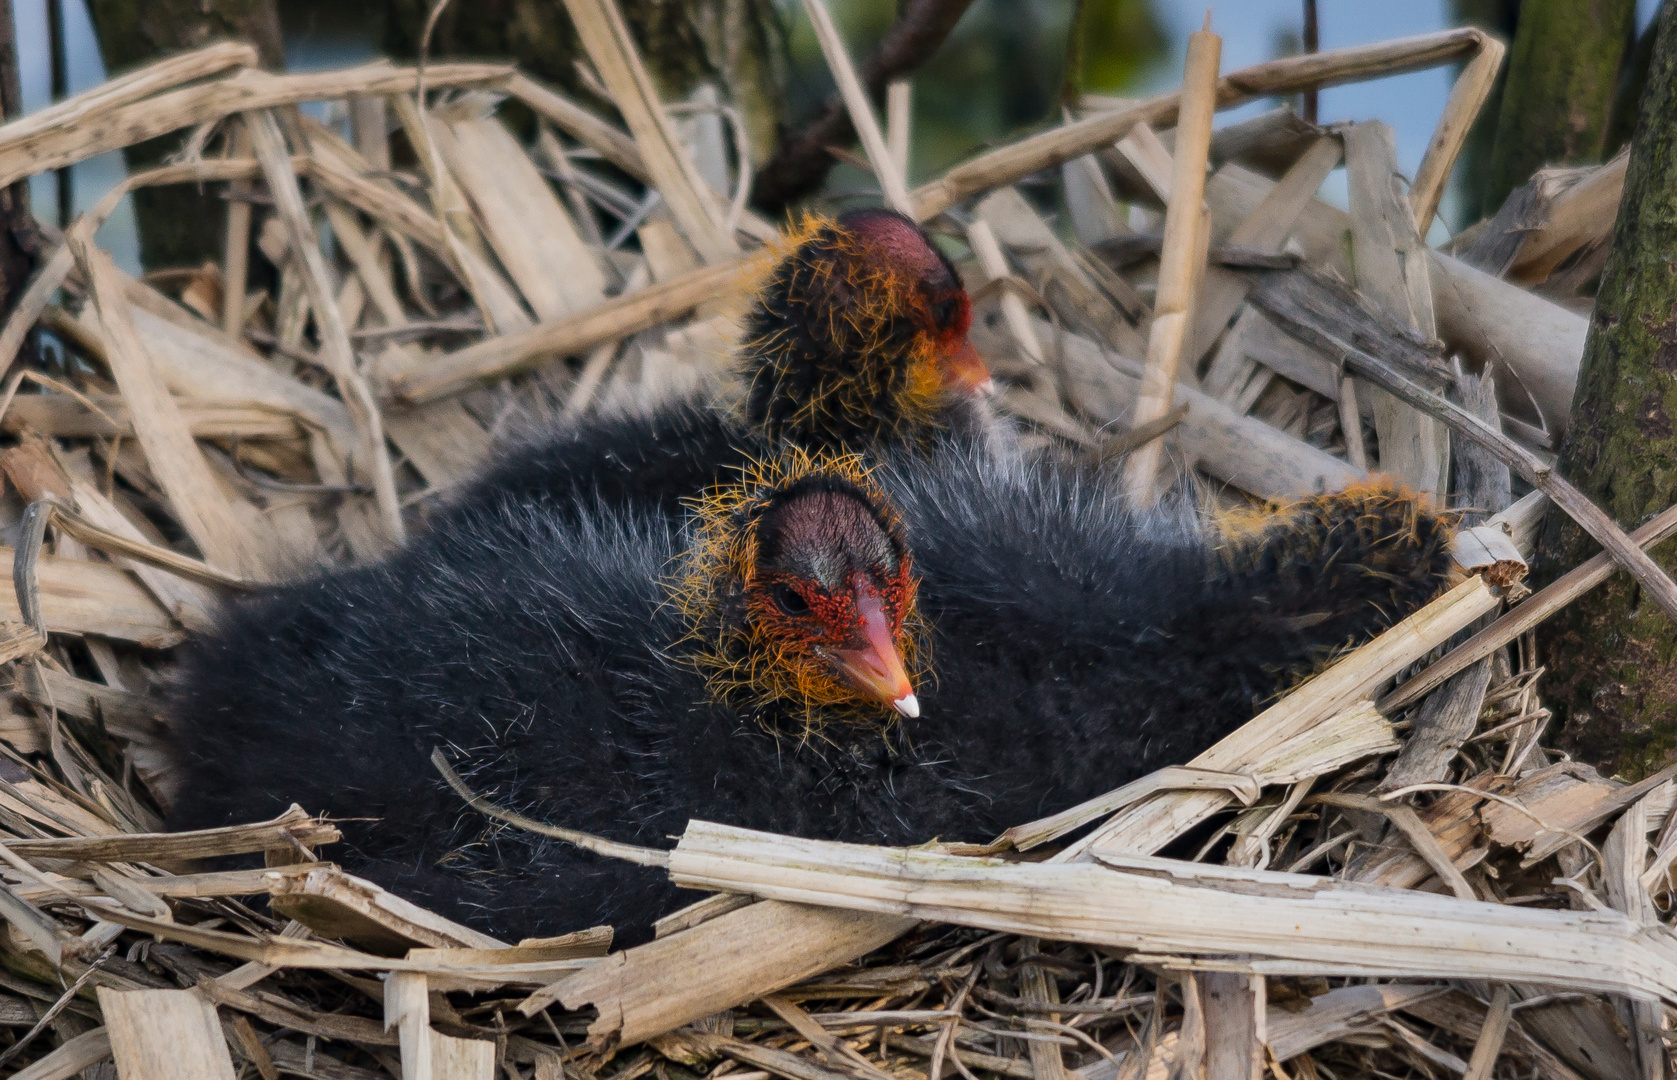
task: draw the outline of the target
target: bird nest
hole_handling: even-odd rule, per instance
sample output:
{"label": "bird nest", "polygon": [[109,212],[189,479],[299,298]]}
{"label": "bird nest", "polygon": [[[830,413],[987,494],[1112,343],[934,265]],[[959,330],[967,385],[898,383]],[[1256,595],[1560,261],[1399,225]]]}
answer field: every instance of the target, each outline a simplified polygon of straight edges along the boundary
{"label": "bird nest", "polygon": [[[605,0],[576,0],[581,36],[627,132],[503,65],[454,63],[273,76],[232,43],[177,57],[0,128],[0,182],[12,182],[149,137],[187,131],[180,160],[134,176],[43,248],[36,276],[0,333],[5,519],[15,564],[0,650],[11,684],[0,720],[0,1071],[42,1080],[115,1066],[121,1075],[473,1076],[838,1080],[1026,1078],[1490,1076],[1599,1079],[1664,1075],[1677,949],[1665,923],[1677,837],[1671,769],[1632,785],[1548,751],[1532,628],[1674,528],[1669,512],[1535,596],[1519,580],[1553,480],[1541,466],[1572,393],[1586,320],[1521,286],[1584,279],[1612,221],[1611,199],[1567,200],[1622,184],[1623,163],[1543,181],[1548,219],[1486,224],[1442,252],[1419,242],[1503,48],[1471,29],[1272,62],[1223,78],[1219,106],[1440,64],[1466,64],[1412,189],[1396,191],[1390,135],[1376,123],[1323,131],[1280,109],[1194,140],[1211,82],[1137,103],[1087,99],[1077,115],[910,190],[902,169],[907,114],[895,109],[887,132],[850,96],[882,192],[948,240],[979,305],[974,334],[1031,449],[1105,459],[1160,446],[1142,483],[1190,482],[1223,508],[1345,486],[1375,467],[1495,517],[1458,537],[1461,582],[1388,633],[1344,656],[1195,759],[989,843],[892,850],[797,840],[694,821],[668,856],[667,873],[710,897],[661,921],[655,941],[612,954],[609,927],[510,944],[450,922],[331,865],[336,828],[298,808],[276,820],[191,834],[161,831],[174,783],[161,704],[173,646],[210,623],[215,602],[261,582],[382,555],[525,424],[645,405],[725,377],[729,351],[775,226],[746,211],[715,117],[663,109]],[[225,264],[129,278],[95,244],[96,228],[133,189],[186,182],[224,190],[230,243]],[[1450,428],[1475,468],[1454,488],[1428,451]],[[1499,361],[1518,394],[1451,369],[1445,356]],[[521,142],[493,114],[507,96],[537,116],[535,139]],[[1198,268],[1179,248],[1204,199],[1212,236]],[[1349,213],[1313,197],[1342,159],[1350,177]],[[1173,402],[1142,393],[1165,353],[1182,377]],[[251,237],[273,271],[271,288],[246,292]],[[1184,154],[1208,153],[1212,170],[1176,169],[1163,131]],[[1035,196],[1057,187],[1067,213],[1051,227]],[[1371,384],[1397,399],[1373,421]],[[295,106],[331,102],[324,122]]]}

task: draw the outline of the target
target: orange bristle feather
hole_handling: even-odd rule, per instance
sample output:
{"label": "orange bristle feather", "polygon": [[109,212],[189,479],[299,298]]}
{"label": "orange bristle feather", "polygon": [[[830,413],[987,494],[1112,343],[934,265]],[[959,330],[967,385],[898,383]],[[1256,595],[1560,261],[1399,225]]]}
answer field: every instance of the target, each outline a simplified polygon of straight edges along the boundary
{"label": "orange bristle feather", "polygon": [[[815,446],[860,445],[857,433],[922,441],[945,428],[941,411],[949,381],[944,362],[965,342],[971,307],[954,274],[928,244],[921,258],[951,280],[936,302],[951,305],[942,326],[927,294],[924,268],[902,254],[905,245],[869,237],[830,218],[807,214],[773,247],[777,261],[758,289],[756,310],[777,315],[757,326],[740,348],[740,376],[747,385],[748,419],[772,438]],[[811,314],[818,314],[822,322],[812,326]]]}
{"label": "orange bristle feather", "polygon": [[[801,480],[823,474],[840,478],[863,494],[892,537],[901,539],[901,521],[856,455],[808,453],[792,445],[778,459],[754,462],[743,470],[738,482],[719,486],[688,502],[693,513],[689,546],[668,583],[669,600],[680,611],[689,630],[675,646],[680,658],[703,674],[713,700],[752,713],[773,730],[771,710],[793,721],[800,738],[809,739],[830,723],[889,725],[897,714],[836,677],[831,667],[810,650],[811,640],[790,628],[783,616],[765,600],[758,574],[759,523],[776,496]],[[891,603],[902,614],[893,639],[906,669],[917,683],[926,675],[927,635],[915,602],[916,580],[905,555]],[[828,616],[837,621],[854,614],[835,610]]]}

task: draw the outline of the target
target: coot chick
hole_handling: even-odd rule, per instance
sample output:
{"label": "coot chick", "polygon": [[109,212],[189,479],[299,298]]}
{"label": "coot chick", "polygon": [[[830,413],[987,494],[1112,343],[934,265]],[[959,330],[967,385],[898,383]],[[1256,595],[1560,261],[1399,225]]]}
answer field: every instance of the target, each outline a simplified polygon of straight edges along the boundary
{"label": "coot chick", "polygon": [[478,791],[535,819],[658,848],[694,817],[815,838],[902,845],[937,838],[979,840],[1190,757],[1249,717],[1257,703],[1339,646],[1365,638],[1419,605],[1444,582],[1446,527],[1412,500],[1379,489],[1310,500],[1238,539],[1219,544],[1185,521],[1132,515],[1098,481],[950,452],[934,465],[912,455],[883,476],[918,524],[908,536],[892,503],[855,460],[791,457],[704,498],[684,533],[664,515],[610,506],[517,502],[423,538],[382,566],[341,572],[230,609],[218,633],[189,645],[174,715],[189,773],[171,825],[201,828],[278,813],[291,802],[342,820],[345,840],[330,857],[403,896],[494,935],[516,939],[611,921],[625,944],[645,938],[653,918],[691,900],[658,873],[489,822],[463,806],[427,761],[439,745]]}
{"label": "coot chick", "polygon": [[482,513],[495,514],[502,503],[542,499],[564,508],[576,495],[680,516],[681,502],[751,460],[790,444],[811,452],[878,451],[904,447],[926,450],[940,437],[992,438],[999,425],[987,402],[991,377],[967,336],[971,320],[971,303],[952,264],[912,220],[891,210],[849,210],[835,219],[810,217],[786,240],[784,251],[758,290],[735,362],[742,389],[738,403],[685,398],[643,413],[596,416],[541,435],[516,448],[442,511],[439,524]]}

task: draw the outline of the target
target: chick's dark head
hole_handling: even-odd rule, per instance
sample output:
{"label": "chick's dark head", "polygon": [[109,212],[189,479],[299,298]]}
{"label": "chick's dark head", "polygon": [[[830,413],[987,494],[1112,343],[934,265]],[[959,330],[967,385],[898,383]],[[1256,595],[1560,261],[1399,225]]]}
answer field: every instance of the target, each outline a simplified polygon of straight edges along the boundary
{"label": "chick's dark head", "polygon": [[889,443],[926,441],[946,426],[950,413],[990,390],[990,375],[967,337],[971,319],[971,303],[952,264],[912,220],[889,210],[851,210],[835,219],[810,218],[793,238],[791,250],[773,267],[751,314],[742,353],[749,422],[775,441],[788,441],[813,449],[864,448]]}
{"label": "chick's dark head", "polygon": [[750,712],[774,727],[789,726],[808,735],[830,721],[879,723],[896,715],[914,718],[919,712],[912,673],[922,652],[912,560],[894,510],[854,456],[809,456],[794,449],[779,461],[753,466],[739,483],[721,486],[695,501],[690,544],[671,591],[690,623],[682,655],[704,672],[713,698]]}

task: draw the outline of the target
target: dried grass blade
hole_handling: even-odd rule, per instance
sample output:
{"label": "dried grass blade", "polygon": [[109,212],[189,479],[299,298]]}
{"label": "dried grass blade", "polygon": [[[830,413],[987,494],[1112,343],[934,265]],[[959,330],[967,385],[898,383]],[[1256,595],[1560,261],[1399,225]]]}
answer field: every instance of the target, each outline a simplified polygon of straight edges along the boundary
{"label": "dried grass blade", "polygon": [[741,251],[733,236],[723,229],[719,197],[709,189],[671,124],[614,0],[565,0],[565,5],[588,54],[634,138],[653,187],[661,194],[681,229],[707,264],[716,265],[735,256]]}
{"label": "dried grass blade", "polygon": [[209,562],[240,577],[264,576],[263,547],[231,510],[139,335],[120,277],[109,255],[99,250],[78,230],[71,230],[68,244],[89,281],[114,379],[132,411],[137,439],[182,525]]}
{"label": "dried grass blade", "polygon": [[387,537],[392,544],[401,544],[406,534],[378,406],[359,371],[349,337],[337,304],[328,271],[279,127],[271,112],[246,113],[246,121],[279,215],[288,232],[294,257],[298,260],[321,339],[321,355],[330,370],[360,437],[358,463],[370,474]]}

